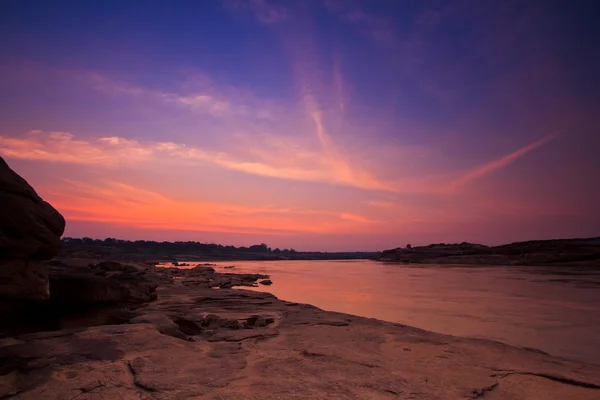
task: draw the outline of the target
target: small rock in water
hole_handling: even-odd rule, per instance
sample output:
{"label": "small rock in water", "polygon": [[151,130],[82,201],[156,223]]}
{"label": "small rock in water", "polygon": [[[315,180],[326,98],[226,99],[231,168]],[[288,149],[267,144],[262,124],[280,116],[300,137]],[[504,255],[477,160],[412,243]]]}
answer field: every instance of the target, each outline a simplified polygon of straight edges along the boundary
{"label": "small rock in water", "polygon": [[273,282],[269,279],[263,279],[265,280],[261,280],[259,283],[263,285],[271,285],[272,283]]}

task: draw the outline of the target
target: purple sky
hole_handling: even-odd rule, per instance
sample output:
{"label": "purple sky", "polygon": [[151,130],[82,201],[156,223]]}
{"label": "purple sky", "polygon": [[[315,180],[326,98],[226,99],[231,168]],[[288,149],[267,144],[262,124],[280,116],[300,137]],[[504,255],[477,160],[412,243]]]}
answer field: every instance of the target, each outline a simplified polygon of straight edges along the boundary
{"label": "purple sky", "polygon": [[365,1],[339,0],[276,1],[262,0],[192,1],[102,1],[4,1],[0,18],[0,155],[67,218],[67,236],[114,237],[125,239],[190,240],[239,245],[260,243],[306,250],[381,250],[402,245],[470,241],[493,244],[522,240],[600,235],[600,27],[600,3],[583,0],[570,4],[558,1]]}

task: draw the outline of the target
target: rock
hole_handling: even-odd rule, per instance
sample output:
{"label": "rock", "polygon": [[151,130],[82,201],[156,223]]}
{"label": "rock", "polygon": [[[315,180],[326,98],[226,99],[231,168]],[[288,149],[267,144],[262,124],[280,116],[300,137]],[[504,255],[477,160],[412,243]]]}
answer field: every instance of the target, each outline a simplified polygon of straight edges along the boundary
{"label": "rock", "polygon": [[246,320],[247,326],[252,327],[263,327],[267,326],[267,321],[264,317],[257,315],[253,315]]}
{"label": "rock", "polygon": [[97,264],[91,264],[90,267],[94,269],[99,269],[105,271],[113,271],[134,273],[139,271],[139,269],[131,265],[127,265],[112,261],[104,261]]}
{"label": "rock", "polygon": [[231,281],[226,281],[228,282],[221,283],[219,286],[220,289],[230,289],[234,286],[233,285]]}
{"label": "rock", "polygon": [[[132,308],[137,315],[130,318],[130,324],[97,326],[36,333],[0,338],[0,398],[25,400],[50,399],[238,399],[377,399],[410,398],[450,400],[485,398],[496,399],[597,400],[600,388],[600,367],[559,358],[487,340],[463,338],[433,333],[403,325],[324,311],[312,306],[284,302],[267,293],[242,290],[212,290],[176,284],[164,284],[158,289],[162,300]],[[223,327],[242,319],[262,326],[261,317],[267,323],[277,317],[277,327],[256,327],[252,329],[234,329]],[[123,318],[132,315],[123,311]]]}
{"label": "rock", "polygon": [[237,330],[239,329],[243,329],[243,327],[239,322],[238,320],[232,319],[227,319],[221,323],[221,328]]}
{"label": "rock", "polygon": [[210,342],[222,341],[231,342],[237,342],[250,339],[265,338],[275,337],[275,336],[279,335],[279,331],[272,329],[265,329],[263,330],[220,330],[215,333],[206,339]]}
{"label": "rock", "polygon": [[0,211],[0,259],[30,259],[43,260],[48,259],[56,255],[61,245],[60,238],[64,231],[65,221],[61,214],[49,204],[41,199],[30,185],[10,168],[0,156],[0,204],[2,204]]}
{"label": "rock", "polygon": [[221,318],[216,315],[212,314],[210,314],[206,316],[202,322],[202,326],[208,329],[216,329],[220,327],[225,320],[225,319]]}
{"label": "rock", "polygon": [[156,294],[157,282],[146,282],[143,276],[126,273],[115,272],[118,263],[113,263],[109,266],[113,272],[109,275],[103,276],[97,275],[90,267],[77,267],[66,264],[49,266],[50,294],[50,300],[57,303],[78,304],[82,306],[86,304],[92,305],[102,303],[132,302],[136,303],[156,300]]}
{"label": "rock", "polygon": [[225,266],[222,268],[227,269],[231,269],[236,267],[232,265],[230,266]]}
{"label": "rock", "polygon": [[215,269],[209,266],[206,265],[208,264],[201,265],[203,264],[198,264],[198,265],[191,269],[191,271],[203,273],[207,274],[211,274],[215,272]]}
{"label": "rock", "polygon": [[242,325],[240,324],[238,320],[234,319],[223,318],[213,314],[210,314],[205,317],[201,323],[201,326],[207,329],[211,330],[220,329],[218,328],[233,329],[235,330],[239,329],[243,329]]}
{"label": "rock", "polygon": [[50,294],[49,287],[48,273],[45,267],[37,261],[17,260],[0,260],[0,295],[13,299],[32,301],[40,301],[47,300]]}
{"label": "rock", "polygon": [[260,284],[265,285],[271,285],[272,283],[273,282],[269,279],[266,279],[259,281]]}
{"label": "rock", "polygon": [[134,318],[129,321],[133,324],[148,323],[154,325],[160,333],[175,337],[181,339],[186,340],[187,336],[179,329],[179,325],[172,320],[164,314],[159,312],[150,312]]}
{"label": "rock", "polygon": [[48,259],[56,255],[61,246],[60,237],[64,231],[65,223],[64,218],[49,204],[41,199],[30,185],[10,168],[2,158],[0,160],[0,297],[7,299],[33,301],[43,301],[49,298],[49,286],[48,275],[39,261]]}
{"label": "rock", "polygon": [[173,322],[178,325],[180,331],[187,335],[198,335],[202,334],[204,330],[201,325],[196,322],[186,318],[178,317],[174,319],[173,318]]}

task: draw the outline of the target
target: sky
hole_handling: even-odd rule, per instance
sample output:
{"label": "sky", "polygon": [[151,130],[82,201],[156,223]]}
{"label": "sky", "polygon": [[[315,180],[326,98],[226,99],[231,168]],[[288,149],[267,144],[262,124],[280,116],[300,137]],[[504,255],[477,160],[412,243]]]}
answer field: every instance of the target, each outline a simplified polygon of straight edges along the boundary
{"label": "sky", "polygon": [[381,250],[412,244],[468,241],[493,245],[522,240],[600,236],[600,13],[597,0],[483,2],[475,0],[434,1],[343,0],[69,1],[4,0],[0,5],[0,155],[67,219],[66,236],[79,237],[211,242],[246,246],[263,242],[274,247],[326,251]]}

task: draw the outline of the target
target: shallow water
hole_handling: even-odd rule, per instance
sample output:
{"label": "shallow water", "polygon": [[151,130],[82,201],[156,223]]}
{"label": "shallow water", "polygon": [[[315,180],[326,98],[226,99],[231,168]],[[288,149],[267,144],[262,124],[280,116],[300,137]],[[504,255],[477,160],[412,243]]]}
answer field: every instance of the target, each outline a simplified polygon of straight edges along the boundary
{"label": "shallow water", "polygon": [[[346,261],[253,261],[219,262],[215,268],[221,272],[261,273],[270,275],[274,285],[258,287],[253,290],[267,291],[284,300],[312,304],[322,309],[347,313],[401,323],[437,332],[455,335],[491,339],[515,345],[540,349],[554,355],[600,364],[600,271],[569,268],[476,266],[461,267],[388,264],[365,260]],[[235,265],[237,268],[220,270],[225,265]]]}

